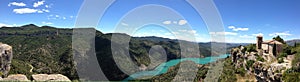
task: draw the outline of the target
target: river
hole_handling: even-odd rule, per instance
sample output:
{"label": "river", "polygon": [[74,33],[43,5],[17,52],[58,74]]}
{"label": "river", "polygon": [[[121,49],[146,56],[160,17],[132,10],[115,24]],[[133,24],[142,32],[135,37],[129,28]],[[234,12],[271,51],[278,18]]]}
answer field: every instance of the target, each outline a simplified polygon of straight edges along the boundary
{"label": "river", "polygon": [[198,64],[206,64],[217,61],[219,59],[225,58],[229,56],[231,54],[225,54],[223,55],[216,56],[212,57],[198,58],[186,58],[178,59],[170,60],[167,62],[162,63],[153,70],[149,71],[143,71],[132,74],[127,78],[122,81],[124,81],[133,80],[131,79],[142,77],[150,76],[154,76],[166,73],[170,67],[174,66],[183,61],[188,61],[186,60],[192,61]]}

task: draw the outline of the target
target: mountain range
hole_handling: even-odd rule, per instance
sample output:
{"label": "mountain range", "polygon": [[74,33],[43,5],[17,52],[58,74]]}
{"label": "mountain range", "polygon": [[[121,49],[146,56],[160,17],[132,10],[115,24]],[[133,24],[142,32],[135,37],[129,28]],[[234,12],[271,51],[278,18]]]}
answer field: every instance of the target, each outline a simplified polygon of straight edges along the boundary
{"label": "mountain range", "polygon": [[[79,78],[76,71],[75,63],[73,60],[73,56],[74,52],[72,48],[72,40],[73,28],[57,28],[49,26],[42,26],[40,27],[33,24],[23,25],[25,26],[15,27],[0,27],[0,42],[10,45],[13,47],[14,56],[12,62],[12,66],[11,70],[8,74],[24,74],[28,76],[35,74],[43,73],[52,74],[57,73],[65,75],[72,80],[80,79]],[[138,65],[149,65],[150,59],[148,53],[152,46],[157,45],[161,45],[165,51],[167,55],[167,60],[169,60],[181,58],[179,40],[173,39],[163,38],[154,36],[144,37],[132,37],[128,35],[122,34],[127,37],[131,37],[129,44],[129,50],[130,56],[134,62]],[[116,64],[112,55],[111,44],[111,40],[112,34],[119,34],[117,33],[109,33],[105,34],[97,30],[96,29],[95,44],[95,49],[99,65],[106,76],[110,80],[121,80],[129,76],[120,70]],[[241,45],[248,45],[248,43],[227,43],[209,42],[203,43],[199,42],[201,43],[197,43],[200,51],[201,57],[205,57],[222,53],[217,50],[228,50],[234,47]],[[226,44],[226,47],[224,46],[221,47],[215,46],[216,50],[211,50],[212,44]],[[300,42],[299,40],[286,41],[289,43]]]}

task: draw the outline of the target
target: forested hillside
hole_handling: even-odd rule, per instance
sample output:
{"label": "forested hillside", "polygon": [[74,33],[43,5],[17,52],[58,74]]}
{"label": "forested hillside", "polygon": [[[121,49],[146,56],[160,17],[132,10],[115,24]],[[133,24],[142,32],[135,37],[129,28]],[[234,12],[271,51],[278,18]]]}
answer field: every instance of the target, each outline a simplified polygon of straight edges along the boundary
{"label": "forested hillside", "polygon": [[[44,26],[40,27],[32,24],[19,27],[4,27],[0,28],[0,42],[5,43],[13,47],[13,55],[12,66],[10,74],[24,74],[28,76],[28,77],[32,74],[46,73],[48,74],[59,73],[65,75],[73,80],[78,79],[73,59],[72,42],[72,29],[54,28],[56,27]],[[178,40],[164,40],[163,38],[155,37],[149,37],[148,39],[138,38],[140,37],[135,37],[131,39],[129,44],[131,49],[129,51],[132,57],[134,62],[139,65],[143,64],[147,66],[150,62],[148,52],[151,46],[157,45],[161,45],[165,49],[167,56],[167,60],[173,59],[180,58],[180,48]],[[122,80],[128,76],[119,70],[114,61],[112,57],[111,46],[111,33],[107,34],[103,34],[99,31],[97,31],[97,36],[95,36],[95,47],[97,55],[101,68],[104,72],[109,80]],[[200,52],[202,57],[209,56],[212,54],[219,54],[215,52],[211,53],[210,49],[200,44]],[[123,35],[125,36],[131,37],[125,34]],[[152,40],[148,40],[152,38]]]}

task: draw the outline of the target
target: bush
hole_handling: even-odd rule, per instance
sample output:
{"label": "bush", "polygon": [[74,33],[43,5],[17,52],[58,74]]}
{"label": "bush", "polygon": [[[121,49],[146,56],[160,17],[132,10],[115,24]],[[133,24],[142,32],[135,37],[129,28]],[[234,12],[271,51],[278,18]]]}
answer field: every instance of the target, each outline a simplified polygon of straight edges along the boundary
{"label": "bush", "polygon": [[286,53],[280,53],[278,57],[278,58],[287,57],[288,54]]}
{"label": "bush", "polygon": [[278,58],[278,63],[283,63],[284,62],[283,58]]}
{"label": "bush", "polygon": [[298,53],[294,55],[294,58],[292,62],[292,66],[294,67],[298,67],[297,63],[298,65],[300,62],[300,53]]}
{"label": "bush", "polygon": [[257,52],[256,49],[256,45],[255,44],[251,44],[247,46],[246,47],[246,51],[249,52]]}
{"label": "bush", "polygon": [[283,81],[288,82],[299,82],[300,80],[300,73],[298,72],[295,72],[291,73],[284,73],[283,75],[283,79],[282,77]]}
{"label": "bush", "polygon": [[236,73],[240,74],[243,78],[244,77],[246,73],[246,70],[242,67],[241,67],[237,69]]}
{"label": "bush", "polygon": [[231,58],[228,58],[226,59],[225,60],[222,73],[220,77],[218,82],[236,82],[237,80],[236,76],[235,75],[235,70],[234,72],[235,68],[232,61],[231,62]]}
{"label": "bush", "polygon": [[249,69],[251,69],[249,68],[253,66],[251,65],[253,65],[255,61],[251,60],[248,60],[246,64],[246,68]]}
{"label": "bush", "polygon": [[263,62],[265,61],[265,59],[258,55],[256,59],[257,60]]}

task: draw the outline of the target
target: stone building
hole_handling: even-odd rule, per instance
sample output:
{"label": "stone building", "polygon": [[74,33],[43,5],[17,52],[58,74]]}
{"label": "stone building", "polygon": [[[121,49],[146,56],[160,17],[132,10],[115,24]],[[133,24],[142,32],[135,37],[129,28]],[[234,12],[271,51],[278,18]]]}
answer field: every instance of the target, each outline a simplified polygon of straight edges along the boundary
{"label": "stone building", "polygon": [[262,51],[262,52],[267,54],[271,54],[276,57],[277,55],[283,51],[283,44],[281,42],[274,40],[269,40],[263,41],[263,36],[257,36],[257,40],[256,47],[257,51]]}

